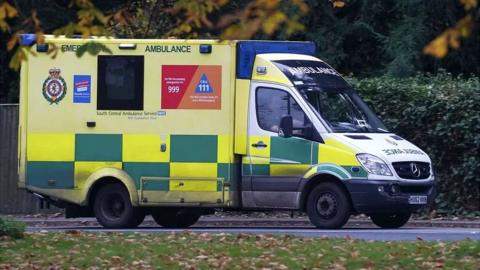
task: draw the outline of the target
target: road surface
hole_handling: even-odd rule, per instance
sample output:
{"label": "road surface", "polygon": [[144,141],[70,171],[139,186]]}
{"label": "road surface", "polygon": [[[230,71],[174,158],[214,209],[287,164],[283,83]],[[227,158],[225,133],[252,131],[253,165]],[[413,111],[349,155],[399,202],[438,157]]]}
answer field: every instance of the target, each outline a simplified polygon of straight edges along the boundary
{"label": "road surface", "polygon": [[131,233],[135,232],[140,233],[176,233],[185,232],[221,234],[221,233],[232,234],[261,234],[284,235],[289,235],[305,237],[333,237],[342,238],[349,237],[354,239],[373,240],[395,241],[402,240],[461,240],[465,239],[480,240],[480,229],[476,228],[430,228],[406,227],[399,229],[381,229],[373,228],[371,229],[347,227],[339,230],[321,230],[310,227],[254,227],[250,226],[236,227],[201,227],[197,226],[187,229],[168,229],[160,227],[141,227],[134,229],[125,229],[115,230],[107,229],[97,226],[48,226],[44,227],[28,227],[26,231],[33,232],[61,232],[75,230],[86,232],[114,232]]}

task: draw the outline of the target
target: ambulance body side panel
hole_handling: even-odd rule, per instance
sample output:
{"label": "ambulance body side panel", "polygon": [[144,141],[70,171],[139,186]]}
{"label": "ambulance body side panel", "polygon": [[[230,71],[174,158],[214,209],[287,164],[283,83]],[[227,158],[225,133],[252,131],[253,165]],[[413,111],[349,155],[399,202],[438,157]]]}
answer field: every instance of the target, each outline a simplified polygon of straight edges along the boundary
{"label": "ambulance body side panel", "polygon": [[20,89],[19,104],[20,102],[19,111],[19,115],[18,138],[18,173],[19,177],[18,186],[20,188],[25,188],[26,186],[25,179],[26,146],[27,112],[26,100],[27,102],[28,87],[26,78],[28,77],[28,65],[22,65],[20,73],[21,78],[20,85]]}
{"label": "ambulance body side panel", "polygon": [[[236,185],[236,166],[234,162],[234,68],[235,46],[230,43],[217,43],[211,41],[147,40],[98,40],[112,51],[112,55],[102,52],[97,57],[86,53],[79,59],[75,54],[76,47],[86,41],[71,39],[53,39],[47,41],[60,49],[54,60],[43,52],[31,57],[22,70],[22,90],[27,89],[26,93],[22,93],[22,111],[25,115],[20,128],[26,137],[26,162],[19,170],[25,170],[25,182],[28,189],[63,200],[86,205],[89,190],[99,178],[112,176],[122,181],[128,189],[134,205],[182,204],[226,206],[231,205],[232,191]],[[143,91],[143,105],[135,103],[135,109],[128,100],[141,92],[122,92],[123,85],[134,85]],[[202,55],[199,51],[199,44],[212,44],[212,53]],[[119,44],[136,43],[136,49],[120,49]],[[110,91],[99,89],[100,81],[109,86]],[[63,84],[65,94],[55,95]],[[112,86],[118,85],[118,95],[116,91]]]}

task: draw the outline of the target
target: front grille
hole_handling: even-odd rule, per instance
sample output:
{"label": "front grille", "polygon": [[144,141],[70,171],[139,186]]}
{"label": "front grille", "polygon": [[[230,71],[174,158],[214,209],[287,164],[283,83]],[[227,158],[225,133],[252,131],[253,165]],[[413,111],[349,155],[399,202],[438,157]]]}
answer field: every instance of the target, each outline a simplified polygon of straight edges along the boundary
{"label": "front grille", "polygon": [[401,193],[410,194],[424,194],[428,193],[432,186],[428,185],[429,186],[404,186],[400,185],[399,188]]}
{"label": "front grille", "polygon": [[395,170],[399,177],[405,179],[410,179],[417,180],[426,179],[430,177],[430,164],[426,162],[395,162],[393,163],[392,163]]}

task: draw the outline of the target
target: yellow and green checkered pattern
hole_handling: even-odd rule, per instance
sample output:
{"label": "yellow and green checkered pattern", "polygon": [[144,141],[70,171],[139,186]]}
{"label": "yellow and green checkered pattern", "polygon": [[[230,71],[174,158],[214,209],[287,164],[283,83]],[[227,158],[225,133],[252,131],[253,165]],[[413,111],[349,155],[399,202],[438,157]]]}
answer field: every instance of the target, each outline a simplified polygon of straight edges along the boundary
{"label": "yellow and green checkered pattern", "polygon": [[365,178],[367,175],[366,171],[359,165],[355,157],[355,152],[337,141],[332,140],[328,140],[324,143],[319,143],[296,137],[286,138],[275,136],[251,136],[250,141],[255,142],[261,141],[268,146],[264,148],[250,148],[250,159],[244,159],[242,170],[244,175],[259,176],[306,176],[321,172],[328,171],[340,176],[343,179],[352,178]]}
{"label": "yellow and green checkered pattern", "polygon": [[[233,180],[235,167],[231,162],[232,158],[229,137],[225,135],[167,135],[143,134],[29,134],[27,138],[27,185],[43,188],[81,189],[89,176],[94,172],[102,168],[115,168],[122,169],[129,174],[134,181],[137,189],[141,188],[141,177],[168,179],[167,181],[156,181],[146,182],[143,186],[144,190],[178,191],[222,191],[223,183]],[[194,180],[201,177],[202,181]],[[55,182],[52,186],[52,178]]]}
{"label": "yellow and green checkered pattern", "polygon": [[312,151],[318,150],[318,147],[313,147],[312,142],[310,141],[298,138],[286,138],[275,136],[250,136],[250,143],[262,141],[268,147],[260,148],[250,147],[250,160],[245,160],[242,170],[244,175],[259,176],[301,176],[317,161],[312,159]]}

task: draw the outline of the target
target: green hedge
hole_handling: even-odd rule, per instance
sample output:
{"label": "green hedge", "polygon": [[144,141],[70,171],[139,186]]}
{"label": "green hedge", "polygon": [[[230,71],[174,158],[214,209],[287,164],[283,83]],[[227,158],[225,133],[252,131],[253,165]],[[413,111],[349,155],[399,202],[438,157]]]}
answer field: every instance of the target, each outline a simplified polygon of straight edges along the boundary
{"label": "green hedge", "polygon": [[476,77],[470,78],[454,77],[447,73],[441,73],[436,75],[418,75],[414,77],[403,79],[393,78],[385,76],[372,78],[350,80],[362,96],[374,109],[390,130],[414,143],[428,153],[432,159],[439,186],[439,193],[435,205],[437,212],[463,215],[480,213],[480,79]]}
{"label": "green hedge", "polygon": [[12,219],[0,217],[0,237],[5,236],[12,237],[10,238],[16,239],[23,238],[26,226],[24,223],[12,220]]}

